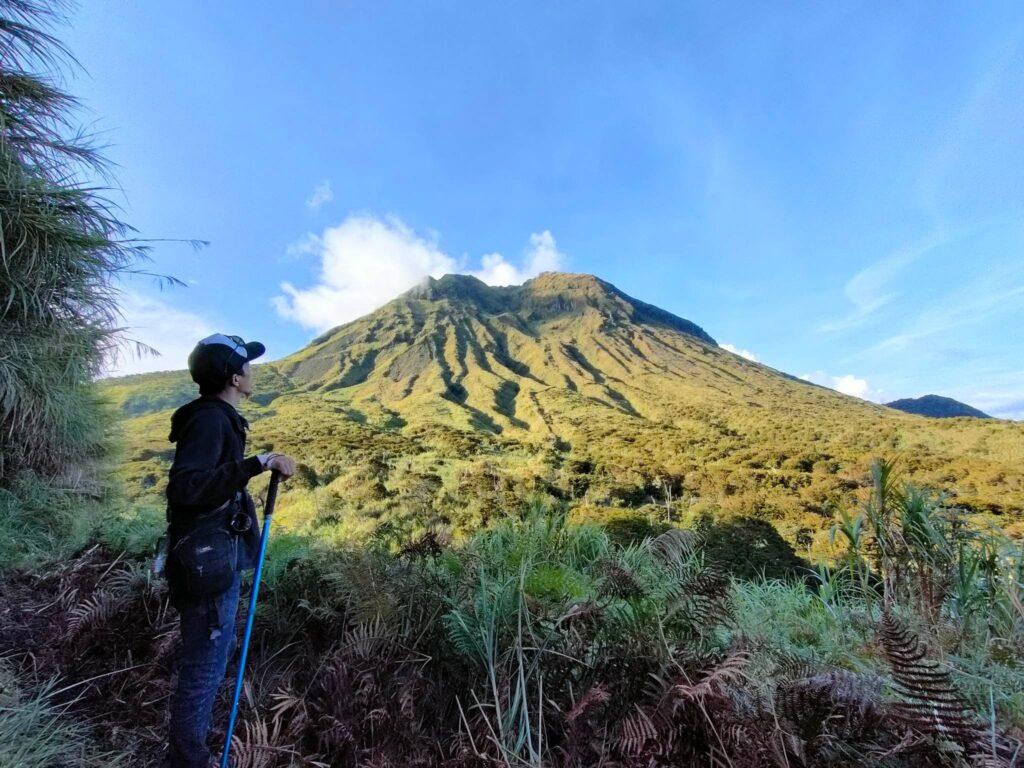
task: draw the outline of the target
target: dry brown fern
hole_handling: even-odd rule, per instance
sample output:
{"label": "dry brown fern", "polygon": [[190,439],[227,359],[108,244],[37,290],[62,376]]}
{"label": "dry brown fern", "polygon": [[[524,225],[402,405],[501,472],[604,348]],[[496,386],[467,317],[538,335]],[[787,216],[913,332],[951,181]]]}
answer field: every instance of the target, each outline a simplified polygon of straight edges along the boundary
{"label": "dry brown fern", "polygon": [[70,608],[67,613],[68,619],[68,639],[74,639],[90,629],[96,629],[110,622],[112,618],[119,614],[123,608],[123,597],[121,593],[108,589],[98,589],[89,597]]}
{"label": "dry brown fern", "polygon": [[303,754],[282,735],[281,720],[276,720],[269,724],[262,718],[243,722],[244,736],[235,735],[232,739],[232,765],[236,768],[272,768],[277,765],[286,764],[290,766],[308,766],[312,768],[329,768],[329,764],[322,761],[321,756],[309,756]]}
{"label": "dry brown fern", "polygon": [[969,706],[959,693],[949,673],[928,657],[927,649],[916,634],[909,629],[886,607],[883,611],[880,632],[881,643],[895,682],[895,688],[903,700],[896,704],[900,719],[912,730],[942,741],[955,743],[962,748],[967,759],[984,758],[992,752]]}
{"label": "dry brown fern", "polygon": [[881,702],[881,681],[876,678],[855,674],[842,670],[831,670],[799,679],[782,682],[777,686],[775,694],[775,710],[786,731],[798,737],[806,744],[805,753],[815,754],[828,749],[835,743],[853,744],[872,740],[881,728],[892,726],[891,710]]}
{"label": "dry brown fern", "polygon": [[614,748],[620,753],[627,756],[637,756],[645,749],[649,742],[657,740],[659,733],[659,729],[651,719],[650,715],[640,706],[636,705],[633,711],[619,722],[612,741]]}
{"label": "dry brown fern", "polygon": [[600,578],[598,585],[599,593],[604,597],[624,599],[640,597],[643,593],[643,586],[634,574],[626,567],[610,558],[604,558],[595,564],[594,571]]}
{"label": "dry brown fern", "polygon": [[744,676],[745,669],[749,662],[749,656],[746,652],[740,651],[731,654],[720,662],[702,671],[698,679],[692,680],[685,676],[676,677],[668,686],[659,705],[662,710],[669,709],[673,715],[680,707],[693,702],[700,702],[710,696],[722,694],[727,686],[739,683]]}
{"label": "dry brown fern", "polygon": [[666,620],[677,618],[697,634],[721,625],[727,625],[732,618],[733,608],[729,578],[713,567],[705,566],[694,574],[682,577],[676,586],[671,600],[667,607],[665,616]]}

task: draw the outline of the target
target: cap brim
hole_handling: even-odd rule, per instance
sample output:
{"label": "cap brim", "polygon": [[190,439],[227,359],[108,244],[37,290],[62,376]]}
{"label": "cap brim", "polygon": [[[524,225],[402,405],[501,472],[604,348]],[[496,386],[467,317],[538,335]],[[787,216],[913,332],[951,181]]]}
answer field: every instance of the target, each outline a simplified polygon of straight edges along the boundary
{"label": "cap brim", "polygon": [[247,342],[244,346],[247,352],[247,361],[251,361],[257,359],[265,353],[265,347],[261,342]]}

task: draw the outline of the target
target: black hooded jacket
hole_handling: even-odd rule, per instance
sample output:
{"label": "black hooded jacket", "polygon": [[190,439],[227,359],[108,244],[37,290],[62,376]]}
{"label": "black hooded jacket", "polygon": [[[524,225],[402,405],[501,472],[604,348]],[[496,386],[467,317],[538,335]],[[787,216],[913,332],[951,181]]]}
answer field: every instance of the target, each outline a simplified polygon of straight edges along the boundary
{"label": "black hooded jacket", "polygon": [[249,480],[264,470],[258,456],[244,457],[248,424],[232,405],[216,397],[202,396],[176,410],[172,416],[169,440],[176,443],[175,457],[170,470],[167,489],[169,533],[172,544],[188,532],[197,516],[215,509],[233,498],[238,499],[241,511],[246,512],[252,520],[251,528],[241,536],[244,546],[239,551],[239,568],[248,570],[254,566],[258,547],[259,529],[253,502],[245,488]]}
{"label": "black hooded jacket", "polygon": [[170,471],[167,492],[169,522],[186,524],[190,518],[216,508],[244,489],[251,478],[263,471],[259,458],[255,456],[244,458],[248,423],[230,404],[216,397],[203,396],[177,409],[172,416],[169,440],[176,444],[175,457]]}

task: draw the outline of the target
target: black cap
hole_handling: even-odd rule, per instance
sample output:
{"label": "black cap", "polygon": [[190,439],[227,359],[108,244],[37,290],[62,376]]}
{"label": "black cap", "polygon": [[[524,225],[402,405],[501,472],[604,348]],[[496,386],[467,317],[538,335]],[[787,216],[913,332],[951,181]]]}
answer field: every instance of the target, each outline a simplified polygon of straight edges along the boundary
{"label": "black cap", "polygon": [[241,374],[245,363],[256,359],[265,353],[265,346],[258,342],[246,342],[238,336],[230,336],[218,333],[207,337],[198,342],[188,358],[188,366],[193,381],[200,384],[207,381],[222,379],[234,374]]}

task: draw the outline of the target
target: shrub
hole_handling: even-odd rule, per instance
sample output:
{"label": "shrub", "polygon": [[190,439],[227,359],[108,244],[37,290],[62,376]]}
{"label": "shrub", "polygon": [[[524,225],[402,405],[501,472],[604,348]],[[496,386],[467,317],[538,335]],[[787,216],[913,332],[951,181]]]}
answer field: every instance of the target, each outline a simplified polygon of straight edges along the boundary
{"label": "shrub", "polygon": [[697,527],[703,537],[707,559],[723,568],[727,572],[740,579],[782,579],[805,578],[809,570],[809,564],[795,553],[794,549],[768,521],[754,518],[739,518],[716,522],[706,523]]}

